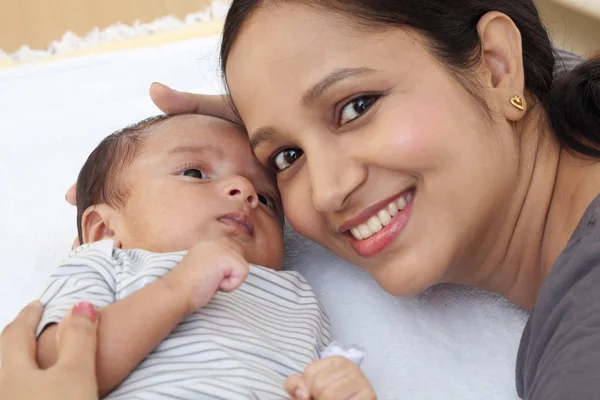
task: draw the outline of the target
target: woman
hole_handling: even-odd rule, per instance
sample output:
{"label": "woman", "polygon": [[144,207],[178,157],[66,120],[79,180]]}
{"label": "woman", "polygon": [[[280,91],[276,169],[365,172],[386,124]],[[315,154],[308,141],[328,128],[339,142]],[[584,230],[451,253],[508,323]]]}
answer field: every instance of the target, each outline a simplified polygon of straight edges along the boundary
{"label": "woman", "polygon": [[[532,0],[429,0],[425,9],[421,0],[358,0],[286,1],[234,0],[226,21],[221,52],[222,66],[236,113],[245,124],[259,160],[276,171],[288,219],[297,231],[368,271],[387,292],[399,296],[413,295],[441,281],[472,285],[501,294],[514,303],[532,311],[522,339],[517,362],[517,387],[520,396],[527,399],[596,398],[600,392],[597,367],[600,363],[600,267],[600,227],[595,225],[600,205],[600,60],[591,60],[558,80],[553,79],[554,53]],[[165,111],[189,111],[189,99],[176,95]],[[213,103],[198,107],[199,111],[227,115]]]}

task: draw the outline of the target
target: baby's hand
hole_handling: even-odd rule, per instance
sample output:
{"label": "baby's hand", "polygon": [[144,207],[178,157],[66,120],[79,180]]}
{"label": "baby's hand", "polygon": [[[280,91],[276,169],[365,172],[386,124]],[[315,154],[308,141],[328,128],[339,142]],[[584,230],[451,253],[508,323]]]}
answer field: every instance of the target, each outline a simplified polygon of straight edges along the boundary
{"label": "baby's hand", "polygon": [[314,362],[307,367],[303,375],[291,376],[287,378],[284,387],[293,400],[372,400],[377,398],[368,381],[358,366],[346,358],[341,357],[328,357]]}
{"label": "baby's hand", "polygon": [[242,247],[236,242],[228,238],[219,239],[200,242],[192,248],[177,267],[162,278],[174,290],[176,294],[185,296],[189,299],[188,314],[192,313],[207,304],[217,291],[229,292],[237,289],[245,280],[249,271],[249,266],[243,256]]}

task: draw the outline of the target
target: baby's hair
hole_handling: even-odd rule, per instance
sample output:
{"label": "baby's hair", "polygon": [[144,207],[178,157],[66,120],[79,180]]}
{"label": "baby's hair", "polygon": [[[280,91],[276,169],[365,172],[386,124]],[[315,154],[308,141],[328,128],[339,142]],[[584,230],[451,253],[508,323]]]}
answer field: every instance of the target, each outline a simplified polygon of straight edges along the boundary
{"label": "baby's hair", "polygon": [[94,205],[105,204],[117,208],[123,207],[127,200],[129,193],[127,185],[120,177],[121,173],[137,156],[147,136],[151,132],[152,128],[174,116],[175,115],[157,115],[143,120],[113,133],[108,136],[95,148],[86,161],[79,174],[76,187],[77,222],[79,242],[83,244],[82,216],[85,210]]}

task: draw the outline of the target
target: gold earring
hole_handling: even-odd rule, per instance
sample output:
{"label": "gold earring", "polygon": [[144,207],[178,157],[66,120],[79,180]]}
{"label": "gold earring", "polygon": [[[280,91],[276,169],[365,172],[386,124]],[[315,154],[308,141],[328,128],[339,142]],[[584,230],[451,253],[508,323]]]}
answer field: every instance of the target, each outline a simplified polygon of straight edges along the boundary
{"label": "gold earring", "polygon": [[516,96],[511,97],[510,102],[513,106],[521,111],[524,111],[524,103],[522,97],[518,95],[514,95]]}

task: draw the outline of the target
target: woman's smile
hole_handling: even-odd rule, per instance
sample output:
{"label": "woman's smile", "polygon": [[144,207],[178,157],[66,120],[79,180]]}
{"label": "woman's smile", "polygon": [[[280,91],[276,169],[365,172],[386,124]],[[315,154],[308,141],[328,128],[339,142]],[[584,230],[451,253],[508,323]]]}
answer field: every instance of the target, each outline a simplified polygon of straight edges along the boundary
{"label": "woman's smile", "polygon": [[379,202],[367,208],[357,216],[346,221],[340,228],[340,232],[344,234],[352,247],[360,256],[368,258],[375,256],[386,248],[400,235],[407,223],[411,214],[415,193],[415,189],[410,189],[400,194]]}

